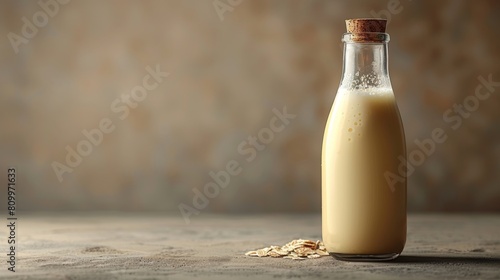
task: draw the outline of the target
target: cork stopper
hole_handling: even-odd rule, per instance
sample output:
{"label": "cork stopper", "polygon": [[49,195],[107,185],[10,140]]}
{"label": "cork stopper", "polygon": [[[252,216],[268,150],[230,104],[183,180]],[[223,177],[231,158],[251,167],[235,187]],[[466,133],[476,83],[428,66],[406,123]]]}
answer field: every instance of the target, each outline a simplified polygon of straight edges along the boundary
{"label": "cork stopper", "polygon": [[388,42],[389,38],[389,34],[385,34],[387,21],[386,19],[374,18],[361,18],[357,19],[349,19],[345,21],[346,23],[347,34],[350,40],[354,42],[358,42],[363,43],[363,42],[372,43]]}
{"label": "cork stopper", "polygon": [[361,33],[372,32],[385,33],[387,21],[386,19],[372,18],[362,18],[358,19],[349,19],[345,21],[346,23],[346,28],[348,33]]}

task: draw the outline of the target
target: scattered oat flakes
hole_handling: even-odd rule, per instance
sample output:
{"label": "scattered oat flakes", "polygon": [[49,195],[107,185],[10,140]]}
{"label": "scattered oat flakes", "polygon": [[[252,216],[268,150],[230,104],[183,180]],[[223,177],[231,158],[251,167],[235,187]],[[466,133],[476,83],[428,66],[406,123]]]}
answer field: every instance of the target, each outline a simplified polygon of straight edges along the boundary
{"label": "scattered oat flakes", "polygon": [[258,256],[256,251],[250,251],[244,254],[247,256]]}
{"label": "scattered oat flakes", "polygon": [[261,257],[267,256],[267,255],[270,250],[270,248],[265,248],[257,250],[257,254],[260,258]]}
{"label": "scattered oat flakes", "polygon": [[318,254],[311,254],[313,255],[309,255],[306,257],[311,258],[319,258],[322,256]]}
{"label": "scattered oat flakes", "polygon": [[273,251],[268,252],[268,254],[266,255],[277,258],[282,256],[278,253],[272,250]]}
{"label": "scattered oat flakes", "polygon": [[245,253],[246,256],[257,257],[267,257],[282,258],[296,260],[302,260],[309,259],[318,258],[329,255],[323,243],[319,240],[315,242],[311,240],[298,239],[290,242],[282,246],[272,246]]}
{"label": "scattered oat flakes", "polygon": [[327,256],[330,254],[325,250],[327,249],[317,249],[316,251],[315,249],[316,254],[320,255],[321,256]]}

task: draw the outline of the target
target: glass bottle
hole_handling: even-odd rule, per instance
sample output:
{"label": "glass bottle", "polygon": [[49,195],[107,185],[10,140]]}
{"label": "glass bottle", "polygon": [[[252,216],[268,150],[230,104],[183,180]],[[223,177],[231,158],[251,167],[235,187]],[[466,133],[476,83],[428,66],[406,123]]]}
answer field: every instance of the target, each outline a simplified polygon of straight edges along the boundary
{"label": "glass bottle", "polygon": [[380,19],[353,19],[346,21],[348,32],[343,35],[344,49],[342,78],[325,130],[322,151],[322,229],[323,241],[329,253],[338,259],[345,260],[389,260],[398,257],[404,247],[406,240],[406,174],[399,173],[400,165],[406,162],[406,150],[403,126],[388,74],[388,59],[387,55],[389,36],[385,31],[386,20]]}

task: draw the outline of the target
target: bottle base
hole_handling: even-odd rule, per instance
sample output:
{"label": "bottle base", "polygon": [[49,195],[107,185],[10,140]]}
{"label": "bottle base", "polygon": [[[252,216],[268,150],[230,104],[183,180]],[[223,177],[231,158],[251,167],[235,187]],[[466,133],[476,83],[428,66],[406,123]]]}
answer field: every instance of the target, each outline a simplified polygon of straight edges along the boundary
{"label": "bottle base", "polygon": [[354,262],[363,262],[384,261],[389,261],[395,259],[399,256],[400,256],[400,253],[382,254],[373,254],[375,255],[367,254],[347,254],[335,253],[331,253],[329,254],[338,260]]}

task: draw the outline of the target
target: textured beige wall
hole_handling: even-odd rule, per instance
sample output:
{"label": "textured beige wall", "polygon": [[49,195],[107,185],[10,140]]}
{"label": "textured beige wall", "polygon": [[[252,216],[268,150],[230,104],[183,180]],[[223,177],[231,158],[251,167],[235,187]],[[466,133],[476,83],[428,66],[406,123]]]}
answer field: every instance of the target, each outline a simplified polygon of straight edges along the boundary
{"label": "textured beige wall", "polygon": [[[409,176],[409,210],[452,211],[500,210],[500,86],[493,87],[491,97],[478,102],[478,108],[458,126],[456,118],[449,124],[443,118],[443,113],[473,94],[479,83],[478,76],[500,81],[500,1],[283,1],[245,0],[224,13],[222,22],[212,1],[74,1],[59,5],[59,11],[15,52],[9,40],[9,31],[22,36],[23,16],[30,20],[41,8],[36,1],[2,1],[0,5],[0,121],[0,150],[2,179],[9,165],[18,167],[20,208],[31,210],[87,210],[96,209],[177,211],[178,203],[191,203],[193,187],[200,189],[212,180],[208,172],[223,170],[232,159],[240,163],[242,170],[218,196],[210,200],[207,211],[247,212],[284,211],[318,211],[320,207],[320,164],[322,133],[340,76],[342,57],[340,38],[344,30],[344,18],[368,17],[388,7],[393,10],[388,30],[392,37],[390,45],[390,72],[405,126],[409,152],[416,148],[413,140],[427,138],[435,128],[442,128],[449,138]],[[50,164],[56,161],[64,164],[67,144],[74,149],[85,138],[81,131],[95,129],[103,118],[109,118],[114,128],[71,173],[65,173],[60,183]],[[144,68],[157,66],[171,74],[123,119],[110,107],[114,100],[139,85],[148,73]],[[284,108],[297,116],[250,162],[238,150],[238,145],[268,126],[274,115],[273,108]]]}

